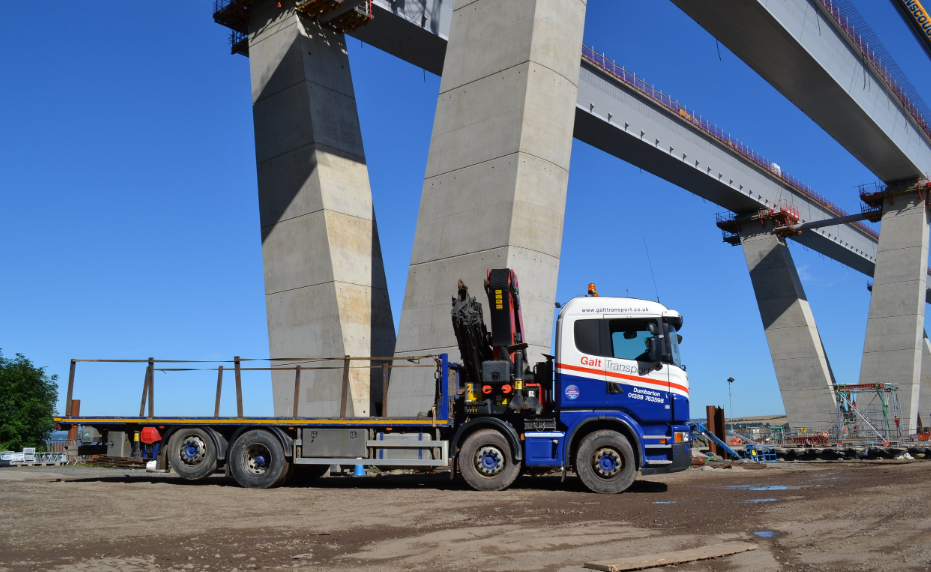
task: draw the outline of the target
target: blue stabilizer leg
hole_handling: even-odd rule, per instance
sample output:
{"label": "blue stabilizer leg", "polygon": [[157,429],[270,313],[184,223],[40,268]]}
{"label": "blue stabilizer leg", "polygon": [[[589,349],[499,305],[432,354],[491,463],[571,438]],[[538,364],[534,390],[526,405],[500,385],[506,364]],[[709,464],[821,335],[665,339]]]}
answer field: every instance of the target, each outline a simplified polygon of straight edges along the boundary
{"label": "blue stabilizer leg", "polygon": [[700,423],[695,423],[690,425],[690,429],[692,433],[699,433],[715,443],[722,448],[729,455],[734,459],[739,459],[743,457],[708,430],[705,426]]}

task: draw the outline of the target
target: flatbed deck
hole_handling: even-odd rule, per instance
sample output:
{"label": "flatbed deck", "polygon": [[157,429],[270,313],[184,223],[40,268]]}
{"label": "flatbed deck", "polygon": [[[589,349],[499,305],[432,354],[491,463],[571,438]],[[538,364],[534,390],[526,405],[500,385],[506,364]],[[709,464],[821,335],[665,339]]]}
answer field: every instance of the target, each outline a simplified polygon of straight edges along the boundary
{"label": "flatbed deck", "polygon": [[102,425],[140,425],[145,426],[168,425],[261,425],[266,426],[270,425],[291,427],[296,426],[341,426],[394,427],[412,426],[423,427],[444,427],[449,425],[449,420],[441,418],[411,418],[407,417],[387,418],[299,418],[277,417],[147,417],[108,417],[86,416],[53,417],[55,422],[64,425],[81,425],[85,424]]}

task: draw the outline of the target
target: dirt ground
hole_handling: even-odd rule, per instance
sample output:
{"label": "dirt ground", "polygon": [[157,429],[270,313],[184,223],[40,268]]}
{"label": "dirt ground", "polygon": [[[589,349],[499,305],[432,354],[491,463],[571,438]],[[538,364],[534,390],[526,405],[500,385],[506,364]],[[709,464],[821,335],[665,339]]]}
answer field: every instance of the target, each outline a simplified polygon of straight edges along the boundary
{"label": "dirt ground", "polygon": [[559,476],[521,477],[510,490],[496,493],[475,493],[447,475],[409,475],[323,478],[314,485],[267,490],[242,490],[229,478],[215,476],[198,483],[126,469],[56,468],[0,468],[0,570],[109,571],[139,572],[177,570],[239,571],[292,569],[297,570],[580,571],[584,562],[663,552],[732,540],[751,541],[759,546],[756,551],[676,566],[675,570],[828,570],[931,570],[931,520],[926,489],[931,462],[849,461],[808,463],[776,463],[763,470],[694,468],[674,475],[641,477],[626,494],[611,496],[588,494],[574,477],[561,484]]}

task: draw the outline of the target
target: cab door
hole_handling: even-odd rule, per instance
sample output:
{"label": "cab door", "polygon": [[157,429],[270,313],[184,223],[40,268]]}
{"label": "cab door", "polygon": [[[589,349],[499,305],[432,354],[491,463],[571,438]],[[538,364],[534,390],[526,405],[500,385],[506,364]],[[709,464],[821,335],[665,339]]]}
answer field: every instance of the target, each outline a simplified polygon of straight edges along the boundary
{"label": "cab door", "polygon": [[606,402],[606,393],[604,369],[605,360],[603,348],[603,321],[600,316],[589,318],[575,318],[560,324],[557,330],[557,341],[559,360],[556,365],[556,400],[561,410],[586,410],[603,409]]}
{"label": "cab door", "polygon": [[672,419],[672,398],[670,388],[670,372],[668,364],[651,362],[650,349],[650,340],[656,336],[662,336],[664,331],[662,323],[654,318],[637,318],[605,316],[607,355],[605,361],[606,401],[608,409],[625,411],[642,425],[669,423]]}

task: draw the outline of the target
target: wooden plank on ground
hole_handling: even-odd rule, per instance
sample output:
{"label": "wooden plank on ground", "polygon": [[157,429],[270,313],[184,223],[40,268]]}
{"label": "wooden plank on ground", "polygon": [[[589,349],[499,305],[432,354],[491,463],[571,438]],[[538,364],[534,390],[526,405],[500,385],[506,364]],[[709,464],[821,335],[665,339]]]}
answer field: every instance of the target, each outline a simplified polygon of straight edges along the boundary
{"label": "wooden plank on ground", "polygon": [[748,462],[750,463],[742,464],[742,468],[746,470],[759,470],[766,469],[767,467],[766,463],[754,462]]}
{"label": "wooden plank on ground", "polygon": [[614,560],[585,563],[585,568],[607,572],[617,572],[639,570],[655,567],[672,565],[726,556],[756,549],[757,545],[745,542],[727,542],[692,549],[629,557],[624,557]]}

